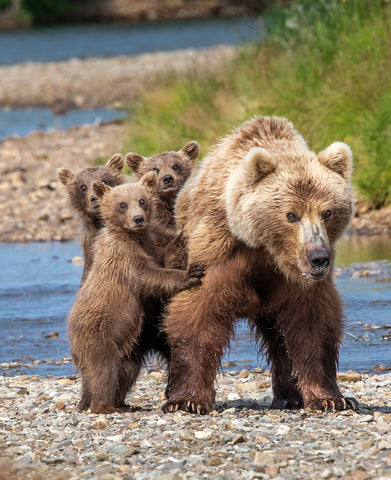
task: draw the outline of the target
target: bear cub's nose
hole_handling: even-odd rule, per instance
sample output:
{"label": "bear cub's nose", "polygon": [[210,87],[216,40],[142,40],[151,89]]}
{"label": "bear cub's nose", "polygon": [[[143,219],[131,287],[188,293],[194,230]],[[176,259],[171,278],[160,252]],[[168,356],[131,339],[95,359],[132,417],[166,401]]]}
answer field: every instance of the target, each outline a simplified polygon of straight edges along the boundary
{"label": "bear cub's nose", "polygon": [[163,178],[163,180],[164,184],[169,185],[173,183],[174,182],[174,178],[170,175],[165,175]]}
{"label": "bear cub's nose", "polygon": [[318,270],[322,270],[328,267],[330,263],[330,254],[328,249],[314,249],[309,253],[308,258],[311,266],[316,269]]}
{"label": "bear cub's nose", "polygon": [[134,221],[136,225],[142,225],[144,222],[144,217],[142,215],[138,215],[134,217]]}

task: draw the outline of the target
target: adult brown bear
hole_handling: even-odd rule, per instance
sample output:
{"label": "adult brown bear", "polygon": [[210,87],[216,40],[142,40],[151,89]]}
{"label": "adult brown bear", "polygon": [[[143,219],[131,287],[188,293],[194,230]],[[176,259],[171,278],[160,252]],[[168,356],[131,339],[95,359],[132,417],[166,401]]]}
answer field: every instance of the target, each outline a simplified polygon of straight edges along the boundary
{"label": "adult brown bear", "polygon": [[286,119],[277,117],[257,117],[247,122],[219,143],[190,177],[179,195],[176,206],[177,227],[182,231],[187,245],[189,262],[203,264],[206,273],[201,287],[179,293],[169,306],[165,320],[171,353],[165,412],[180,409],[196,413],[207,413],[212,407],[215,395],[214,382],[217,368],[233,333],[234,321],[238,318],[247,318],[271,365],[273,392],[273,408],[317,407],[327,409],[357,408],[357,402],[350,398],[343,398],[336,382],[336,372],[343,325],[341,301],[333,283],[333,270],[336,241],[347,228],[354,211],[350,182],[352,167],[352,152],[345,143],[335,142],[317,155],[309,150],[304,140]]}

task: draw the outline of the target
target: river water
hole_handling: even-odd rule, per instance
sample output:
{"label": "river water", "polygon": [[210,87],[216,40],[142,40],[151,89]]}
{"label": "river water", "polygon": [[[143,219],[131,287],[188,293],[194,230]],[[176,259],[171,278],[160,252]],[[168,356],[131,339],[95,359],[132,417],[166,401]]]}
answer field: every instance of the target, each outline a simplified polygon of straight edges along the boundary
{"label": "river water", "polygon": [[[82,254],[78,242],[50,242],[46,243],[12,244],[0,244],[0,336],[0,371],[4,374],[26,373],[48,375],[68,375],[76,372],[69,360],[62,358],[69,357],[69,346],[66,333],[66,317],[70,310],[78,288],[83,267],[72,264],[72,258]],[[340,357],[340,370],[368,370],[377,365],[391,366],[391,341],[380,340],[389,331],[384,329],[365,331],[360,322],[381,326],[391,322],[391,262],[381,262],[374,265],[388,272],[381,282],[374,277],[342,275],[335,281],[345,303],[346,317],[346,331]],[[224,360],[224,369],[252,368],[259,365],[266,366],[262,359],[258,359],[257,351],[246,324],[239,321],[236,338]],[[391,260],[390,243],[372,240],[363,243],[356,239],[347,239],[341,242],[338,265],[348,264],[361,258],[363,251],[366,261],[370,262],[379,258]],[[45,338],[53,332],[58,333],[58,338]],[[374,264],[368,263],[370,269]]]}
{"label": "river water", "polygon": [[40,28],[23,31],[6,32],[0,33],[0,65],[31,61],[36,62],[46,62],[66,60],[72,58],[109,57],[123,55],[132,55],[157,51],[165,51],[190,48],[197,49],[220,45],[236,45],[249,40],[259,40],[264,31],[258,16],[180,20],[155,23],[146,23],[125,25],[102,24],[61,26]]}

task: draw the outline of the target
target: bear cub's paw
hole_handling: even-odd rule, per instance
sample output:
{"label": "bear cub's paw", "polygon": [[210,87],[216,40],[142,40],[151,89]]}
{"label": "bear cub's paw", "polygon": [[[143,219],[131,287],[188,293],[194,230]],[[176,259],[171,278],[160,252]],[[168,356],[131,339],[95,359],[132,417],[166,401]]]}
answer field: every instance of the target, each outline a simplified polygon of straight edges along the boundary
{"label": "bear cub's paw", "polygon": [[204,275],[204,267],[198,264],[190,264],[187,272],[186,279],[184,286],[184,289],[188,289],[193,287],[196,286],[200,286],[202,283],[201,279]]}
{"label": "bear cub's paw", "polygon": [[184,411],[190,413],[201,415],[205,415],[208,413],[208,409],[202,405],[196,403],[191,401],[183,401],[176,403],[172,402],[168,402],[163,405],[162,409],[163,413],[173,413],[179,410]]}
{"label": "bear cub's paw", "polygon": [[332,399],[321,399],[316,402],[312,407],[312,409],[316,409],[324,411],[324,412],[329,411],[339,411],[346,410],[350,409],[356,411],[359,409],[359,405],[355,398],[350,397],[346,397],[340,396],[341,397],[336,397]]}

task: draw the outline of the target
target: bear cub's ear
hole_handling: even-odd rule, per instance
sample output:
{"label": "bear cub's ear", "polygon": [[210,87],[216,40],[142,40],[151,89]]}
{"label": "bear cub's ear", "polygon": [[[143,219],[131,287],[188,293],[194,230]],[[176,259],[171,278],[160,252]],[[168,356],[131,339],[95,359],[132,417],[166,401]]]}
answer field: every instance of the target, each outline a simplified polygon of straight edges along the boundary
{"label": "bear cub's ear", "polygon": [[93,190],[98,197],[99,198],[101,198],[111,190],[111,188],[109,185],[105,184],[102,182],[95,182],[93,185]]}
{"label": "bear cub's ear", "polygon": [[106,165],[106,167],[107,167],[115,171],[121,172],[123,168],[124,162],[122,154],[118,153],[116,153],[109,159]]}
{"label": "bear cub's ear", "polygon": [[341,176],[347,181],[349,181],[351,177],[353,166],[353,155],[351,150],[349,146],[342,142],[334,142],[328,147],[322,151],[318,155],[318,159],[321,164],[333,171],[337,173]]}
{"label": "bear cub's ear", "polygon": [[75,175],[73,171],[65,168],[59,168],[58,170],[57,168],[57,173],[58,177],[63,184],[67,186],[70,182],[74,179]]}
{"label": "bear cub's ear", "polygon": [[157,179],[158,177],[156,172],[154,171],[150,171],[143,175],[139,181],[140,184],[149,192],[153,194],[156,193],[157,189]]}
{"label": "bear cub's ear", "polygon": [[244,159],[244,168],[246,173],[248,177],[253,184],[258,182],[276,170],[276,161],[268,151],[261,147],[255,147],[251,148]]}
{"label": "bear cub's ear", "polygon": [[126,154],[125,159],[126,164],[132,171],[133,172],[137,173],[142,163],[145,159],[142,155],[135,153],[130,152]]}
{"label": "bear cub's ear", "polygon": [[192,141],[188,143],[177,153],[184,153],[188,159],[190,159],[193,163],[198,159],[199,153],[199,145],[196,141]]}

